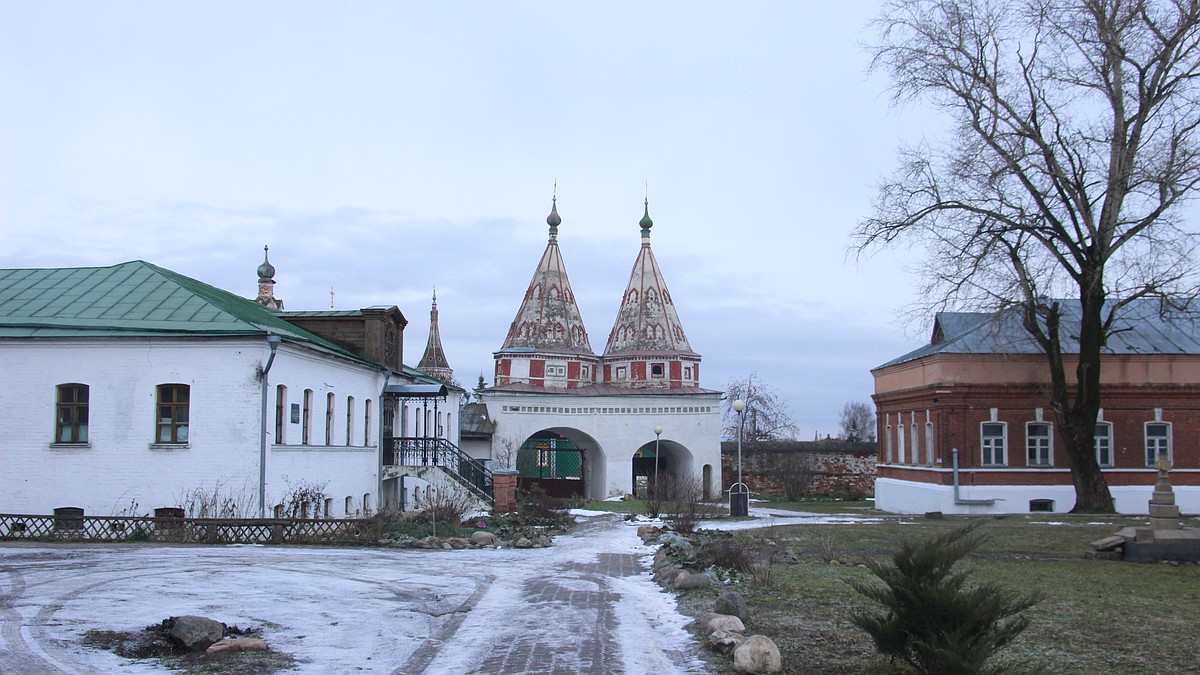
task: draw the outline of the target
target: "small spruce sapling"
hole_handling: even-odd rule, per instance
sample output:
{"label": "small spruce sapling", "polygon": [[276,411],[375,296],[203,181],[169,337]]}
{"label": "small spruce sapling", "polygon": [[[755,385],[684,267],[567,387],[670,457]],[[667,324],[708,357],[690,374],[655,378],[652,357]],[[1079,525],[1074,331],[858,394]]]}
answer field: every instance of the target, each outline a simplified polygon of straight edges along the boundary
{"label": "small spruce sapling", "polygon": [[917,674],[966,675],[1007,672],[1003,666],[985,666],[986,662],[1028,627],[1031,619],[1021,613],[1041,600],[1040,594],[1017,591],[989,583],[968,584],[969,572],[952,570],[959,561],[982,543],[985,537],[975,531],[979,522],[917,542],[907,542],[892,557],[891,562],[870,561],[867,566],[883,585],[866,580],[849,580],[850,585],[861,594],[883,606],[883,611],[860,610],[851,616],[851,622],[871,635],[879,654],[901,661]]}

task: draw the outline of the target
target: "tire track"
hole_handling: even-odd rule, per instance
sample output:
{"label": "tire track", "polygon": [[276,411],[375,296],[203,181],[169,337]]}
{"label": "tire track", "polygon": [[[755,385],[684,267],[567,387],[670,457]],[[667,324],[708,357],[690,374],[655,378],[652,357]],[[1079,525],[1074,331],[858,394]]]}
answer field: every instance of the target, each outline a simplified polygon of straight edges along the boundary
{"label": "tire track", "polygon": [[450,618],[438,629],[425,640],[400,667],[392,671],[392,675],[413,675],[424,672],[436,656],[453,637],[467,617],[469,613],[487,593],[495,579],[495,575],[487,575],[481,580],[475,580],[476,588],[472,595],[456,609],[446,614],[431,614],[431,616],[444,616],[449,613]]}
{"label": "tire track", "polygon": [[3,640],[3,644],[0,648],[0,673],[7,672],[19,673],[60,672],[56,669],[48,670],[44,667],[45,662],[30,650],[22,634],[23,618],[15,608],[16,600],[23,596],[26,584],[23,574],[16,567],[3,566],[0,570],[7,577],[3,594],[0,594],[0,636]]}

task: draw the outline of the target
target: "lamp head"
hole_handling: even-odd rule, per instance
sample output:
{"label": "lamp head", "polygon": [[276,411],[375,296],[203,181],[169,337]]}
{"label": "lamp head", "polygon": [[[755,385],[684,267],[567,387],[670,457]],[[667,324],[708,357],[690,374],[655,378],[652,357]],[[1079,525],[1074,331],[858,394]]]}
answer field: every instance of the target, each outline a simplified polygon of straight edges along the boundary
{"label": "lamp head", "polygon": [[654,434],[655,432],[656,436],[661,435],[662,431],[663,433],[663,428],[657,425],[654,429]]}
{"label": "lamp head", "polygon": [[732,403],[732,407],[734,411],[738,413],[742,413],[746,406],[745,401],[738,399]]}

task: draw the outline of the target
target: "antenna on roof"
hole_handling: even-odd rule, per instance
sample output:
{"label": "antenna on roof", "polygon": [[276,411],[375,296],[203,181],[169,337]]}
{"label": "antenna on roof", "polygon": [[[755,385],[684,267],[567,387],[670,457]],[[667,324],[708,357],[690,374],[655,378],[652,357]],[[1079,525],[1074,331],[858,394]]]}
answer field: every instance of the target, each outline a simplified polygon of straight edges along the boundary
{"label": "antenna on roof", "polygon": [[330,309],[334,309],[334,298],[335,296],[334,289],[331,285],[330,292]]}

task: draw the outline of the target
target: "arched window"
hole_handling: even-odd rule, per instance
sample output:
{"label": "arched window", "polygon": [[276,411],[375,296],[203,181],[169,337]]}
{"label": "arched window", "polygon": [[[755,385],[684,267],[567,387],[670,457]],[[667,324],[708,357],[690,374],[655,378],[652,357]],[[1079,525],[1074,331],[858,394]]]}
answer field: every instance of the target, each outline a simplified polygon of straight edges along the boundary
{"label": "arched window", "polygon": [[275,444],[286,444],[287,412],[287,387],[281,384],[276,386],[275,419]]}
{"label": "arched window", "polygon": [[345,446],[352,446],[354,413],[354,396],[348,396],[346,406],[346,425]]}
{"label": "arched window", "polygon": [[303,393],[302,432],[302,437],[301,441],[303,445],[309,445],[311,442],[311,426],[312,416],[313,390],[309,389],[305,389]]}
{"label": "arched window", "polygon": [[366,399],[364,407],[365,408],[364,423],[363,446],[370,446],[371,428],[372,402],[370,399]]}
{"label": "arched window", "polygon": [[335,394],[331,393],[327,393],[325,421],[325,445],[328,446],[332,445],[333,437],[334,415],[334,404]]}

